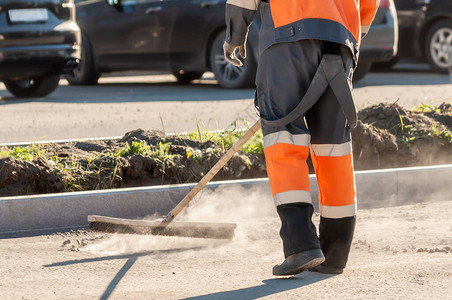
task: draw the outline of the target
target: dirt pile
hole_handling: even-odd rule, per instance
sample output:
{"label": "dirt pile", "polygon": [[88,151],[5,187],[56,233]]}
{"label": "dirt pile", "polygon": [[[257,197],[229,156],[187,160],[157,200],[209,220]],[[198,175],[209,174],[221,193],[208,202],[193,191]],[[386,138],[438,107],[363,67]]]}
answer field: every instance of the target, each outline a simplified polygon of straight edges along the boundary
{"label": "dirt pile", "polygon": [[413,110],[407,110],[395,104],[380,104],[365,108],[359,111],[358,116],[359,120],[357,127],[352,131],[354,158],[356,170],[416,166],[452,163],[452,105],[444,103],[437,107],[432,107],[423,105]]}
{"label": "dirt pile", "polygon": [[7,157],[0,160],[0,196],[7,195],[36,194],[54,192],[62,191],[64,187],[62,180],[58,175],[58,170],[51,166],[47,161],[42,158],[38,158],[30,162],[16,159],[12,157]]}
{"label": "dirt pile", "polygon": [[[121,140],[95,141],[60,144],[33,145],[26,147],[0,148],[0,196],[9,196],[139,186],[183,183],[199,181],[227,150],[225,143],[201,138],[197,140],[192,137],[176,135],[167,135],[159,131],[147,131],[139,129],[126,133]],[[362,109],[359,113],[359,121],[357,127],[352,130],[354,158],[356,170],[452,163],[452,105],[445,103],[437,107],[422,106],[414,110],[406,110],[396,104],[380,104]],[[244,151],[236,154],[222,170],[215,176],[214,180],[224,180],[266,177],[265,160],[261,141],[254,146],[253,151]]]}

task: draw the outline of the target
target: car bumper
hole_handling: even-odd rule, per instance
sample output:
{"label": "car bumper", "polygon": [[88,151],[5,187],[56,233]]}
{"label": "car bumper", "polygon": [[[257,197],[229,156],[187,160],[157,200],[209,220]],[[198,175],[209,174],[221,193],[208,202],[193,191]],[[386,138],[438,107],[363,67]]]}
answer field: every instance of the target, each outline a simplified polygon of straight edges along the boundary
{"label": "car bumper", "polygon": [[368,60],[374,62],[385,62],[391,60],[397,53],[398,31],[398,26],[396,23],[396,17],[387,10],[385,18],[386,22],[382,24],[372,25],[370,31],[363,40],[360,49],[360,53],[359,60]]}
{"label": "car bumper", "polygon": [[4,77],[25,76],[39,75],[49,73],[58,73],[69,72],[77,66],[79,59],[79,55],[75,54],[78,52],[78,45],[41,45],[43,46],[21,47],[9,47],[8,49],[0,48],[0,78]]}
{"label": "car bumper", "polygon": [[39,75],[49,73],[59,73],[72,71],[76,67],[80,57],[80,31],[77,25],[72,22],[66,22],[59,25],[59,30],[24,32],[16,31],[0,32],[0,78],[5,77]]}

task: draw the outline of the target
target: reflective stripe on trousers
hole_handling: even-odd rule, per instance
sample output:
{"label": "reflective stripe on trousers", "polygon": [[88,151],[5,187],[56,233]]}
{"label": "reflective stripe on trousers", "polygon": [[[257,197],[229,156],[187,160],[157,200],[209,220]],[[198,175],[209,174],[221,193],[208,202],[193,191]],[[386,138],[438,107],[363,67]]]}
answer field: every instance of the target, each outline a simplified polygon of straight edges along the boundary
{"label": "reflective stripe on trousers", "polygon": [[264,151],[266,159],[267,171],[269,178],[272,192],[276,206],[278,205],[298,202],[312,204],[309,182],[306,178],[309,174],[309,169],[306,162],[309,154],[309,149],[310,135],[306,134],[292,134],[288,131],[280,131],[264,135]]}
{"label": "reflective stripe on trousers", "polygon": [[[266,158],[267,169],[274,201],[276,206],[291,203],[307,203],[312,204],[309,179],[309,170],[306,162],[309,154],[309,148],[310,134],[299,134],[293,135],[286,131],[281,131],[264,136],[264,150]],[[351,141],[341,144],[311,144],[311,157],[316,174],[319,187],[319,200],[320,216],[330,218],[342,218],[356,215],[356,194],[354,180],[352,150]]]}
{"label": "reflective stripe on trousers", "polygon": [[311,144],[311,156],[319,187],[319,200],[320,216],[330,218],[337,218],[350,217],[356,215],[356,193],[353,167],[352,146],[350,141],[342,144]]}

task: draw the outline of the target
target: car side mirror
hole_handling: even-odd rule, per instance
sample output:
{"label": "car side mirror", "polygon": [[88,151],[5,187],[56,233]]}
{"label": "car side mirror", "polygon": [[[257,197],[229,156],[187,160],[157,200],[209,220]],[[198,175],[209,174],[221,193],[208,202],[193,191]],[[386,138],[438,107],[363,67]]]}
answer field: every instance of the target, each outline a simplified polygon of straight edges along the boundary
{"label": "car side mirror", "polygon": [[107,5],[112,6],[119,6],[121,4],[121,0],[104,0]]}

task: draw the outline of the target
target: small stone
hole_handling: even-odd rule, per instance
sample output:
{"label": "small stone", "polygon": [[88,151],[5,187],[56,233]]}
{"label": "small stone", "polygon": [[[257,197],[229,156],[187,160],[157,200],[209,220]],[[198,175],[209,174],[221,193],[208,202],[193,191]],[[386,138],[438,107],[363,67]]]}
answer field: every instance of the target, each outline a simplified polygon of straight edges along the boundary
{"label": "small stone", "polygon": [[434,253],[435,252],[434,249],[431,249],[427,252],[430,253]]}
{"label": "small stone", "polygon": [[71,242],[69,239],[67,240],[65,240],[62,245],[64,246],[70,244]]}

